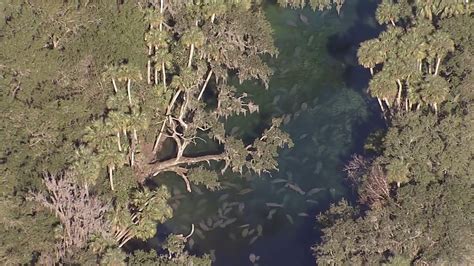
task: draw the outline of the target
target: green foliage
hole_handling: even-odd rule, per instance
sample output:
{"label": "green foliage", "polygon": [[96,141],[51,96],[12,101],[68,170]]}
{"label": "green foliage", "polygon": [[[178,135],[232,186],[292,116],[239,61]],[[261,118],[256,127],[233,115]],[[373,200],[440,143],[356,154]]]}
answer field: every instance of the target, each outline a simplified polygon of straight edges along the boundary
{"label": "green foliage", "polygon": [[[398,7],[389,5],[410,5],[412,12],[397,16],[394,24],[403,25],[403,29],[389,28],[376,39],[365,42],[359,51],[359,62],[369,68],[376,66],[376,58],[381,51],[384,56],[382,70],[373,77],[369,85],[370,94],[386,101],[387,108],[395,105],[400,107],[392,109],[388,130],[383,138],[375,147],[377,157],[353,162],[346,167],[350,172],[362,176],[362,181],[355,179],[362,207],[353,207],[342,201],[338,207],[333,206],[319,218],[324,235],[321,244],[314,247],[318,263],[337,265],[343,264],[368,265],[466,264],[472,263],[473,242],[472,229],[473,198],[471,194],[474,163],[473,117],[472,110],[472,42],[471,25],[473,21],[472,15],[472,3],[461,1],[390,1],[384,1],[377,10],[380,20],[384,22],[389,18],[388,14]],[[419,110],[420,105],[414,110],[412,103],[431,104],[435,111]],[[383,206],[366,200],[383,192]],[[399,97],[406,97],[406,108],[401,108]],[[388,45],[371,45],[380,42]],[[445,70],[439,68],[442,61]],[[392,183],[390,188],[384,181]],[[439,109],[437,103],[443,103]]]}

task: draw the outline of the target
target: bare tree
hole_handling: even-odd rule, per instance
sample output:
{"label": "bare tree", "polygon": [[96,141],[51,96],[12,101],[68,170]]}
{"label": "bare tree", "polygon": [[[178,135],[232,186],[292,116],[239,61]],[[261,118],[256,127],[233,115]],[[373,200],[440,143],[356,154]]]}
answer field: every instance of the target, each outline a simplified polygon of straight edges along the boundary
{"label": "bare tree", "polygon": [[351,161],[344,167],[344,171],[346,172],[349,179],[357,188],[359,196],[359,200],[362,204],[366,204],[373,208],[380,206],[384,201],[390,198],[390,189],[386,174],[383,169],[378,163],[368,160],[360,155],[353,155]]}
{"label": "bare tree", "polygon": [[63,257],[67,251],[73,248],[81,248],[85,246],[90,238],[93,234],[108,234],[110,226],[105,217],[110,205],[103,202],[95,195],[90,195],[87,186],[83,187],[75,182],[72,173],[67,172],[65,173],[54,174],[46,173],[43,176],[43,182],[47,189],[47,193],[31,193],[30,199],[39,203],[53,212],[59,219],[63,228],[62,242],[58,243],[57,252],[58,259]]}

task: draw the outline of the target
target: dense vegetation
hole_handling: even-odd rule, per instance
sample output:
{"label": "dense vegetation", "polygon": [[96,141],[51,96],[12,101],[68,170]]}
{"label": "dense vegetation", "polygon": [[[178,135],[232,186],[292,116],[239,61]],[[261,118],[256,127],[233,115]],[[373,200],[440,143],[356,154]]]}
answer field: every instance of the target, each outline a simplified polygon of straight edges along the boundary
{"label": "dense vegetation", "polygon": [[[193,232],[194,224],[189,225],[190,235],[170,235],[163,244],[161,253],[138,251],[126,255],[123,248],[134,250],[135,246],[126,247],[131,239],[145,241],[156,236],[157,225],[172,217],[173,211],[168,204],[169,190],[159,179],[164,176],[174,176],[182,179],[185,189],[191,192],[191,184],[201,184],[211,190],[219,189],[223,173],[252,171],[258,174],[277,169],[277,149],[292,144],[287,134],[278,129],[282,120],[277,118],[264,122],[260,136],[250,139],[239,139],[226,129],[225,122],[229,117],[258,112],[259,108],[245,93],[240,93],[232,84],[254,79],[261,82],[261,87],[266,87],[272,71],[263,61],[262,56],[276,56],[277,51],[273,44],[271,28],[260,10],[260,1],[11,1],[0,2],[0,37],[1,137],[0,263],[5,264],[101,263],[108,264],[176,263],[209,264],[209,257],[192,257],[183,249],[187,239]],[[315,1],[312,7],[322,9],[331,7],[331,1],[326,3]]]}
{"label": "dense vegetation", "polygon": [[367,154],[354,156],[346,167],[349,179],[355,186],[359,199],[359,204],[353,206],[344,200],[331,206],[330,210],[317,218],[324,234],[321,244],[313,247],[319,264],[341,264],[382,264],[402,265],[419,264],[472,264],[474,255],[472,223],[474,201],[472,195],[474,160],[473,71],[473,4],[463,1],[394,1],[384,0],[377,8],[376,17],[380,24],[388,24],[379,37],[362,43],[358,52],[359,62],[373,73],[368,89],[369,93],[377,99],[389,126],[385,134],[374,134],[367,146],[371,148]]}
{"label": "dense vegetation", "polygon": [[[217,191],[227,173],[266,173],[278,169],[277,157],[280,148],[293,145],[291,139],[280,128],[282,118],[261,119],[260,136],[241,138],[225,125],[230,117],[259,113],[259,106],[235,87],[238,82],[253,81],[265,90],[272,72],[263,59],[279,54],[273,44],[272,29],[259,8],[262,1],[179,1],[175,0],[105,1],[39,1],[7,0],[0,3],[0,139],[0,264],[16,264],[209,265],[211,257],[190,255],[185,247],[195,225],[189,224],[189,232],[169,235],[161,244],[162,250],[138,250],[157,235],[157,225],[173,217],[173,210],[169,204],[170,189],[161,182],[166,177],[182,179],[182,186],[190,192],[195,184]],[[473,49],[473,5],[462,1],[383,1],[377,10],[377,20],[388,27],[380,36],[361,45],[359,59],[374,75],[368,90],[378,101],[390,128],[384,135],[373,134],[367,154],[355,156],[346,169],[360,198],[359,205],[342,201],[317,219],[324,232],[322,243],[313,248],[319,264],[431,263],[472,262],[472,195],[474,118],[471,111],[474,98],[472,87]],[[339,13],[344,0],[311,0],[307,1],[277,1],[281,6],[322,10],[334,7]]]}

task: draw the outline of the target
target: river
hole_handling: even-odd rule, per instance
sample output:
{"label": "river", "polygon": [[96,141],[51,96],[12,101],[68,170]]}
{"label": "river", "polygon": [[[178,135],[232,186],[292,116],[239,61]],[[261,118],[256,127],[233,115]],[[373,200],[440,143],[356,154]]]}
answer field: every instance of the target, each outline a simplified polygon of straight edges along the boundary
{"label": "river", "polygon": [[[207,192],[204,188],[194,187],[191,195],[185,193],[179,181],[174,184],[172,205],[175,209],[175,218],[158,228],[161,236],[169,232],[187,234],[192,223],[196,224],[196,229],[188,244],[191,251],[196,254],[211,253],[215,259],[215,265],[251,265],[249,254],[256,254],[258,265],[314,265],[314,260],[310,248],[321,236],[315,225],[315,216],[343,197],[352,199],[351,192],[344,178],[343,167],[353,153],[362,151],[364,141],[370,132],[383,125],[376,106],[364,93],[370,74],[357,65],[356,50],[360,42],[376,36],[380,30],[374,19],[375,1],[362,0],[357,1],[351,0],[346,4],[339,16],[335,11],[315,12],[309,9],[300,10],[284,9],[268,3],[264,10],[274,30],[276,44],[279,50],[279,57],[267,59],[269,64],[275,71],[267,91],[258,84],[248,82],[238,87],[248,93],[260,106],[260,114],[231,119],[226,126],[228,130],[245,138],[255,137],[269,119],[276,116],[284,118],[284,128],[291,136],[295,144],[294,148],[281,150],[279,161],[279,171],[261,176],[247,173],[243,176],[226,176],[223,189],[217,192]],[[160,236],[149,243],[151,247],[159,247]]]}

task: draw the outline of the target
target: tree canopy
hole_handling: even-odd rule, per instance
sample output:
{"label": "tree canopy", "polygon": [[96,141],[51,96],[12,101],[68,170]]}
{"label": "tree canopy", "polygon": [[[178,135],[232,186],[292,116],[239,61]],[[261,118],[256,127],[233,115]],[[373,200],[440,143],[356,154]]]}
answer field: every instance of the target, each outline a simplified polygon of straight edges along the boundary
{"label": "tree canopy", "polygon": [[378,6],[377,17],[380,23],[390,23],[379,37],[362,43],[358,53],[360,63],[367,68],[376,69],[369,85],[369,91],[372,96],[378,98],[381,110],[387,114],[388,129],[379,142],[378,154],[355,155],[345,168],[349,179],[355,186],[358,198],[356,205],[343,200],[318,217],[318,223],[324,234],[321,243],[313,246],[317,262],[323,264],[353,264],[357,265],[374,264],[400,265],[423,264],[471,264],[474,250],[472,244],[472,218],[473,210],[472,183],[474,155],[473,151],[472,76],[472,34],[470,28],[473,4],[466,1],[384,1]]}

